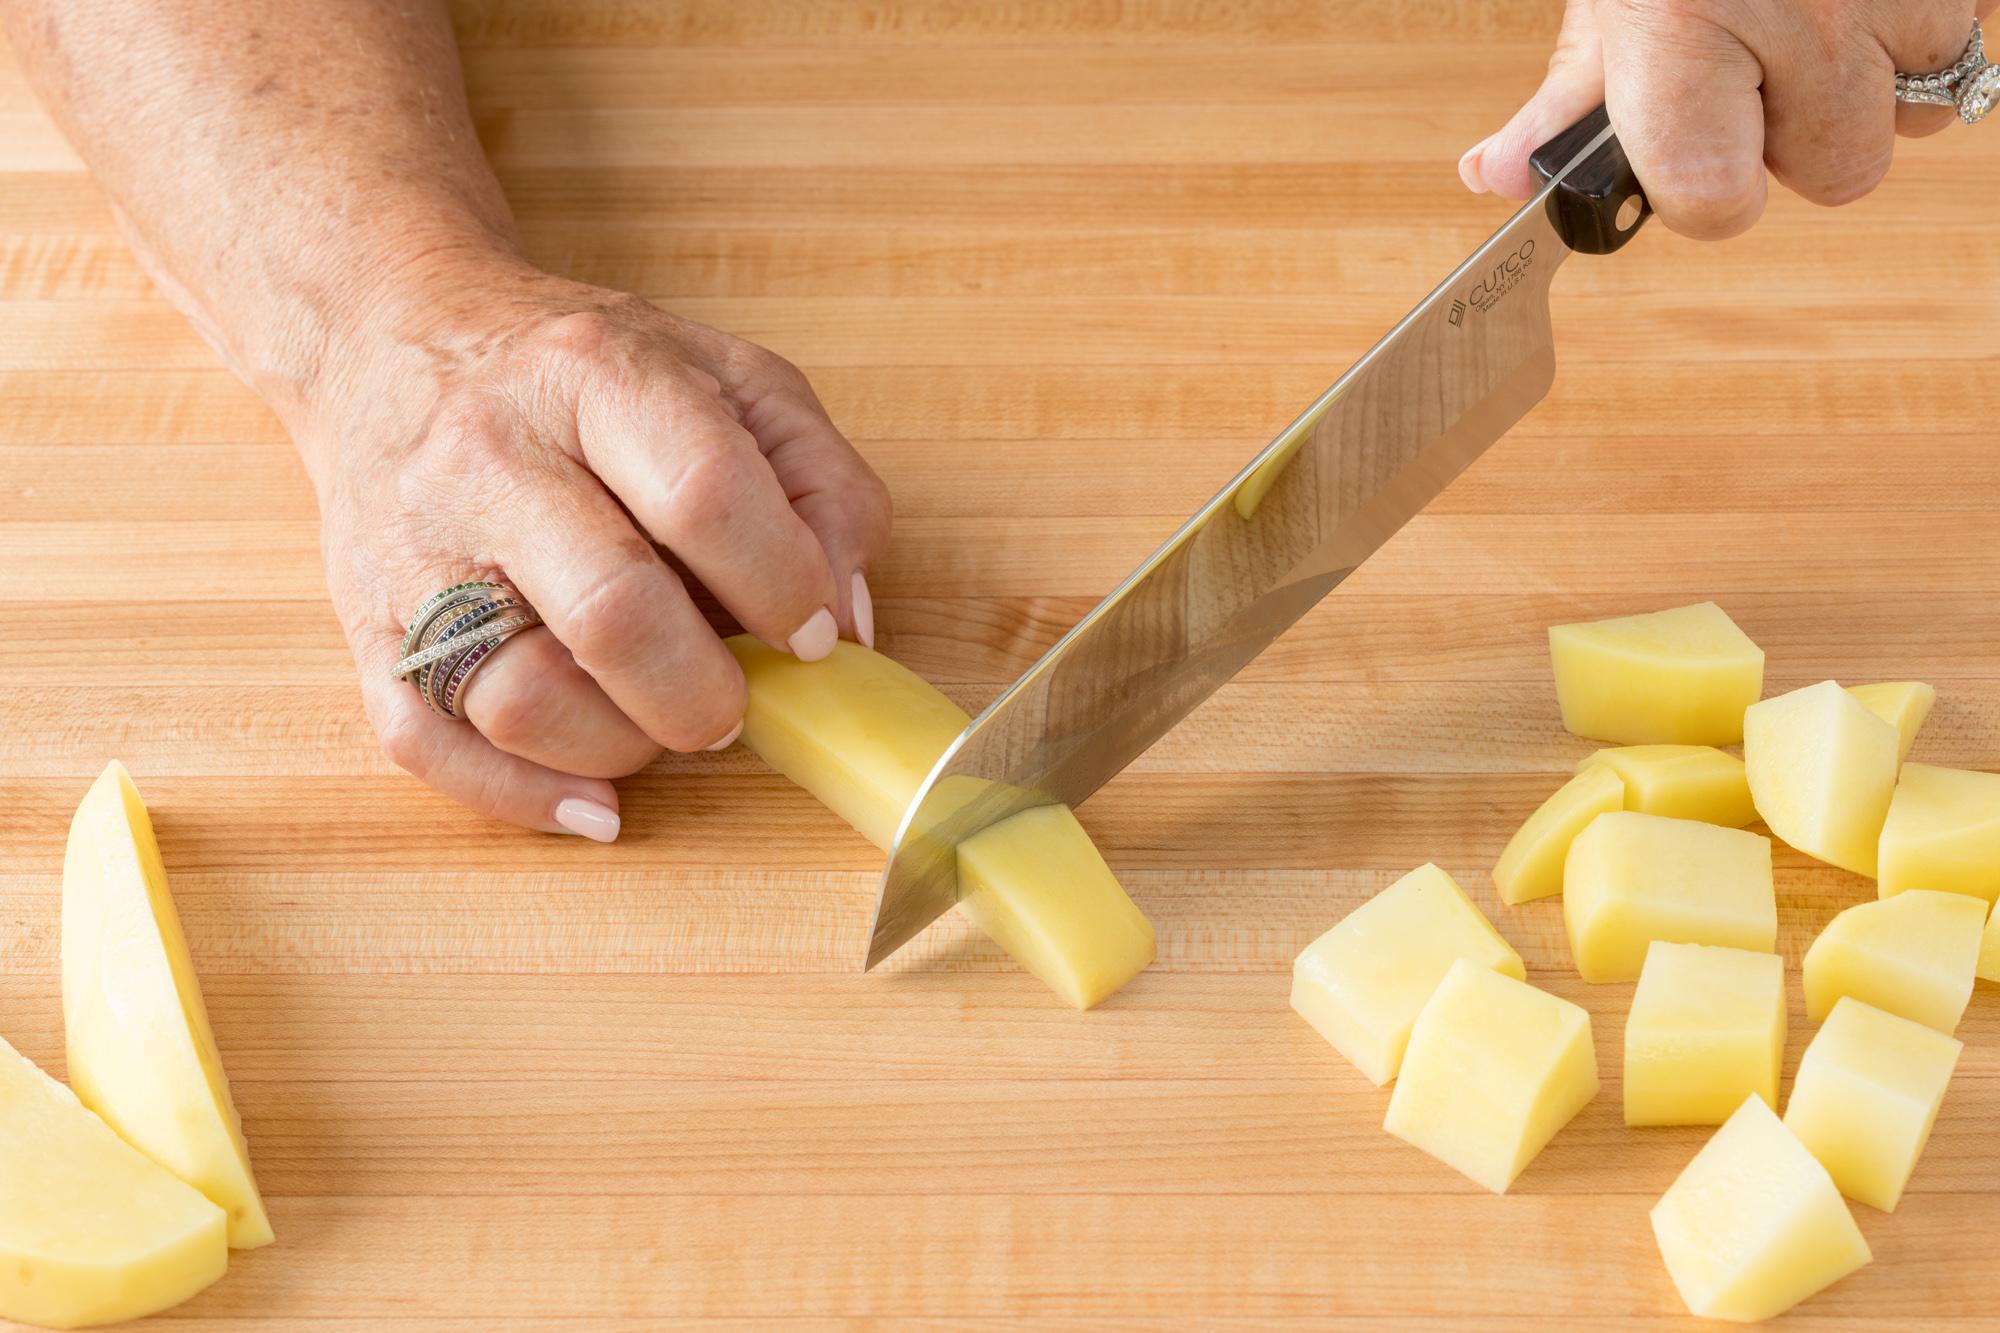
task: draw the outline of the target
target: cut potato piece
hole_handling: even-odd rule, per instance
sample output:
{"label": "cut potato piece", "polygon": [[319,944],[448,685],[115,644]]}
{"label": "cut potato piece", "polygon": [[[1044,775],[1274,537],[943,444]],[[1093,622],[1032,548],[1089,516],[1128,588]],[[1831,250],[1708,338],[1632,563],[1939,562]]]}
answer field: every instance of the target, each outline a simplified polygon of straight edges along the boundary
{"label": "cut potato piece", "polygon": [[1608,767],[1590,767],[1578,773],[1546,800],[1513,835],[1491,873],[1503,903],[1513,905],[1562,892],[1564,862],[1572,839],[1599,814],[1624,808],[1627,792],[1617,773]]}
{"label": "cut potato piece", "polygon": [[272,1242],[273,1234],[256,1185],[246,1145],[145,805],[124,766],[113,760],[83,799],[72,821],[64,865],[61,939],[63,1004],[70,1082],[80,1100],[128,1141],[226,1210],[231,1248],[252,1248]]}
{"label": "cut potato piece", "polygon": [[1503,1193],[1558,1131],[1597,1094],[1599,1086],[1589,1015],[1580,1007],[1466,958],[1454,962],[1416,1019],[1383,1128],[1496,1193]]}
{"label": "cut potato piece", "polygon": [[1628,981],[1639,977],[1651,941],[1717,945],[1771,953],[1776,939],[1776,906],[1769,840],[1758,834],[1699,822],[1628,812],[1599,815],[1572,843],[1565,870],[1564,918],[1575,965],[1586,982]]}
{"label": "cut potato piece", "polygon": [[1750,796],[1743,760],[1710,746],[1650,745],[1600,750],[1579,762],[1579,774],[1593,767],[1607,767],[1623,781],[1626,810],[1740,828],[1758,818]]}
{"label": "cut potato piece", "polygon": [[[881,654],[844,640],[823,660],[808,664],[745,635],[727,640],[749,683],[742,741],[771,767],[805,789],[885,852],[893,843],[901,819],[935,763],[970,721],[964,711],[918,676]],[[1085,1009],[1119,989],[1153,960],[1154,929],[1128,897],[1067,806],[1048,806],[1021,812],[968,839],[959,849],[962,909],[1015,959],[1070,1003]]]}
{"label": "cut potato piece", "polygon": [[1935,703],[1936,693],[1931,685],[1914,682],[1894,682],[1850,686],[1847,690],[1868,709],[1897,728],[1899,734],[1898,763],[1906,759],[1923,724]]}
{"label": "cut potato piece", "polygon": [[1447,873],[1428,863],[1404,876],[1353,911],[1304,950],[1295,961],[1291,1001],[1293,1008],[1370,1080],[1380,1086],[1397,1076],[1414,1021],[1454,961],[1464,958],[1516,979],[1525,979],[1524,962]]}
{"label": "cut potato piece", "polygon": [[1699,1317],[1737,1322],[1754,1322],[1774,1317],[1871,1261],[1871,1251],[1828,1172],[1759,1097],[1747,1100],[1701,1149],[1651,1211],[1652,1226],[1669,1274],[1690,1312]]}
{"label": "cut potato piece", "polygon": [[1878,843],[1896,781],[1899,738],[1896,730],[1831,680],[1755,704],[1744,719],[1744,745],[1747,777],[1757,810],[1775,835],[1796,849],[1834,865],[1869,877],[1876,875]]}
{"label": "cut potato piece", "polygon": [[1852,996],[1878,1008],[1952,1034],[1972,993],[1987,905],[1966,895],[1913,889],[1889,898],[1858,904],[1837,914],[1810,946],[1802,963],[1808,1016],[1815,1023],[1825,1018],[1841,996]]}
{"label": "cut potato piece", "polygon": [[1777,955],[1730,948],[1654,941],[1648,949],[1625,1029],[1624,1112],[1627,1125],[1720,1125],[1752,1094],[1775,1105],[1787,1026],[1782,960]]}
{"label": "cut potato piece", "polygon": [[1929,1138],[1963,1044],[1957,1039],[1849,997],[1841,998],[1804,1052],[1783,1122],[1828,1170],[1838,1188],[1851,1199],[1893,1212]]}
{"label": "cut potato piece", "polygon": [[1976,971],[1977,977],[2000,984],[2000,906],[1996,906],[1988,920],[1982,936],[1982,943]]}
{"label": "cut potato piece", "polygon": [[103,1325],[149,1315],[184,1301],[223,1276],[228,1257],[226,1216],[221,1208],[120,1138],[70,1092],[0,1039],[0,1317],[58,1329]]}
{"label": "cut potato piece", "polygon": [[1884,897],[1909,889],[1929,889],[1966,894],[1993,903],[2000,895],[2000,774],[1912,764],[1904,765],[1879,836],[1878,893]]}
{"label": "cut potato piece", "polygon": [[1729,745],[1743,739],[1743,712],[1762,692],[1764,654],[1717,604],[1703,603],[1656,613],[1551,627],[1549,637],[1557,690],[1565,727],[1578,736],[1627,744]]}

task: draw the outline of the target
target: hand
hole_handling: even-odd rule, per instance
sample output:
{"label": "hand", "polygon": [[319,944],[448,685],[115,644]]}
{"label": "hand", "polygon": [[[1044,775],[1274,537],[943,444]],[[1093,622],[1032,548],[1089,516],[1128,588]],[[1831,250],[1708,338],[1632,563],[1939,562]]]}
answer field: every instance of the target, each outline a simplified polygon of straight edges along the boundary
{"label": "hand", "polygon": [[[810,661],[828,654],[841,633],[871,644],[874,618],[864,572],[886,547],[891,510],[884,485],[834,427],[800,371],[775,355],[622,294],[555,279],[508,259],[426,276],[422,290],[399,296],[400,318],[335,348],[325,400],[308,405],[302,448],[320,495],[327,582],[358,664],[368,716],[390,758],[441,792],[500,820],[609,840],[618,833],[617,794],[606,779],[635,772],[661,750],[721,749],[740,731],[746,695],[742,674],[676,571],[684,568],[753,634]],[[547,622],[510,638],[468,682],[461,702],[469,724],[432,715],[410,684],[390,677],[410,614],[434,591],[470,578],[505,579]]]}
{"label": "hand", "polygon": [[1990,10],[1995,0],[1721,0],[1570,0],[1558,44],[1542,87],[1505,127],[1465,155],[1459,170],[1468,188],[1523,200],[1532,192],[1528,158],[1542,144],[1603,102],[1653,208],[1670,229],[1698,238],[1726,238],[1747,230],[1764,210],[1768,172],[1809,201],[1830,206],[1856,201],[1879,184],[1889,168],[1896,134],[1927,135],[1954,121],[1951,109],[1898,105],[1892,96],[1895,71],[1928,72],[1954,64],[1966,45],[1976,12]]}

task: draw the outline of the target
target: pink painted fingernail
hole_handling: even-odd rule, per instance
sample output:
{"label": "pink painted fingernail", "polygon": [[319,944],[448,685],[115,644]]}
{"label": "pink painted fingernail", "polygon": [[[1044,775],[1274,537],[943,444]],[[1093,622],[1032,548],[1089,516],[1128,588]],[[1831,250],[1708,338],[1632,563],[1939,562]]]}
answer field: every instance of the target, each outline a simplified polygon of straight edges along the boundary
{"label": "pink painted fingernail", "polygon": [[837,623],[832,612],[822,607],[787,639],[787,645],[800,661],[813,662],[825,658],[833,651],[838,639]]}
{"label": "pink painted fingernail", "polygon": [[614,842],[619,835],[621,822],[618,812],[598,802],[585,798],[571,797],[560,802],[554,812],[554,821],[569,832],[603,843]]}
{"label": "pink painted fingernail", "polygon": [[1491,141],[1492,136],[1488,136],[1463,155],[1458,164],[1458,173],[1466,188],[1476,194],[1486,193],[1488,188],[1479,169],[1480,156]]}
{"label": "pink painted fingernail", "polygon": [[863,646],[873,649],[875,641],[874,609],[868,585],[862,572],[857,569],[852,576],[851,595],[853,620],[857,639]]}
{"label": "pink painted fingernail", "polygon": [[735,742],[743,730],[744,723],[740,720],[727,734],[717,741],[705,747],[707,751],[715,752],[725,750]]}

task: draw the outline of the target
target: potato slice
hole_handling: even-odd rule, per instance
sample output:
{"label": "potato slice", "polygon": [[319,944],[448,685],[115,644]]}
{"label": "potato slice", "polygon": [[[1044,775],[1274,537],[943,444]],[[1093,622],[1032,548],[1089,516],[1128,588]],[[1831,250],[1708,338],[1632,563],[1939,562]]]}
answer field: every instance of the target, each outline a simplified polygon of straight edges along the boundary
{"label": "potato slice", "polygon": [[1845,996],[1838,1001],[1802,1057],[1783,1122],[1828,1170],[1838,1188],[1848,1197],[1885,1211],[1894,1211],[1930,1135],[1963,1044],[1951,1036]]}
{"label": "potato slice", "polygon": [[1743,739],[1743,712],[1762,692],[1764,654],[1715,603],[1709,602],[1649,614],[1551,627],[1548,638],[1564,725],[1577,736],[1627,744],[1729,745]]}
{"label": "potato slice", "polygon": [[1571,841],[1599,814],[1624,808],[1627,792],[1616,771],[1608,767],[1586,767],[1550,796],[1513,835],[1491,873],[1503,903],[1513,905],[1562,892],[1563,870]]}
{"label": "potato slice", "polygon": [[1796,849],[1836,866],[1873,878],[1877,871],[1878,842],[1896,780],[1899,737],[1895,729],[1830,680],[1758,703],[1747,711],[1744,722],[1745,771],[1757,810],[1775,835]]}
{"label": "potato slice", "polygon": [[1931,685],[1915,682],[1890,682],[1850,686],[1847,691],[1872,712],[1897,728],[1899,733],[1898,762],[1905,761],[1920,730],[1935,703],[1936,693]]}
{"label": "potato slice", "polygon": [[1776,909],[1770,842],[1760,834],[1697,822],[1629,812],[1600,814],[1572,843],[1565,869],[1564,916],[1574,962],[1586,982],[1631,981],[1639,976],[1651,941],[1660,940],[1772,952],[1776,936]]}
{"label": "potato slice", "polygon": [[1736,1322],[1755,1322],[1776,1316],[1871,1261],[1873,1255],[1830,1175],[1761,1098],[1752,1096],[1712,1136],[1651,1211],[1651,1223],[1670,1276],[1691,1314]]}
{"label": "potato slice", "polygon": [[1996,905],[1989,917],[1983,933],[1981,949],[1976,969],[1976,977],[2000,984],[2000,905]]}
{"label": "potato slice", "polygon": [[1462,957],[1517,979],[1525,979],[1524,962],[1448,874],[1429,863],[1402,877],[1354,910],[1305,949],[1295,960],[1291,1001],[1293,1008],[1370,1080],[1380,1086],[1397,1076],[1415,1019],[1453,962]]}
{"label": "potato slice", "polygon": [[[743,634],[726,641],[743,668],[750,692],[741,741],[771,767],[804,788],[879,848],[890,848],[902,817],[936,761],[970,722],[964,711],[915,674],[885,656],[844,640],[827,659],[808,664]],[[1128,983],[1155,955],[1153,926],[1130,900],[1067,806],[1048,806],[1022,812],[975,835],[959,847],[961,906],[1000,946],[1071,1005],[1085,1010]]]}
{"label": "potato slice", "polygon": [[1741,828],[1758,818],[1750,794],[1743,760],[1711,746],[1652,745],[1601,749],[1578,763],[1579,774],[1596,765],[1608,768],[1619,776],[1625,788],[1625,810]]}
{"label": "potato slice", "polygon": [[1469,959],[1455,960],[1416,1019],[1383,1128],[1496,1193],[1504,1192],[1555,1135],[1596,1095],[1600,1087],[1589,1016],[1583,1008]]}
{"label": "potato slice", "polygon": [[156,1313],[186,1300],[222,1276],[228,1262],[227,1221],[222,1209],[119,1137],[65,1089],[0,1039],[0,1317],[57,1329],[103,1325]]}
{"label": "potato slice", "polygon": [[1913,889],[1890,898],[1861,903],[1837,914],[1808,949],[1802,965],[1808,1017],[1816,1023],[1827,1017],[1838,999],[1847,995],[1950,1035],[1956,1028],[1972,993],[1987,905],[1967,895]]}
{"label": "potato slice", "polygon": [[1879,836],[1878,893],[1884,897],[1909,889],[1929,889],[1967,894],[1991,903],[2000,898],[2000,774],[1913,764],[1904,765]]}
{"label": "potato slice", "polygon": [[1625,1029],[1624,1114],[1627,1125],[1720,1125],[1752,1094],[1775,1105],[1787,1027],[1782,960],[1775,954],[1720,947],[1653,941],[1648,949]]}
{"label": "potato slice", "polygon": [[81,1101],[128,1141],[222,1207],[228,1215],[229,1245],[241,1249],[269,1244],[274,1237],[253,1174],[247,1147],[172,897],[148,812],[124,765],[114,760],[84,797],[72,820],[64,866],[61,933],[62,989],[70,1082]]}

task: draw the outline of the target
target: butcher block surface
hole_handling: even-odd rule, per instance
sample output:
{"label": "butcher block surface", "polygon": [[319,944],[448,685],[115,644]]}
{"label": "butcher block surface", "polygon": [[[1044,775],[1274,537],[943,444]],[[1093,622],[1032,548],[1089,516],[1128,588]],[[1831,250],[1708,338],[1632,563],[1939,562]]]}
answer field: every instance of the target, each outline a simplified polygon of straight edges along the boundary
{"label": "butcher block surface", "polygon": [[[1160,939],[1155,966],[1094,1013],[1074,1014],[953,917],[871,975],[860,973],[880,855],[747,753],[666,758],[622,786],[625,835],[608,847],[489,824],[420,787],[377,752],[321,581],[314,499],[277,424],[153,290],[119,240],[106,205],[0,51],[0,1034],[60,1074],[58,888],[66,824],[92,776],[119,756],[147,795],[280,1240],[160,1323],[183,1329],[639,1329],[684,1320],[1225,1326],[1235,1323],[1614,1328],[1686,1323],[1645,1216],[1706,1134],[1623,1128],[1618,1084],[1628,985],[1583,986],[1570,970],[1558,899],[1502,910],[1487,873],[1512,829],[1590,747],[1559,726],[1544,627],[1714,598],[1768,651],[1767,693],[1821,680],[1926,679],[1940,692],[1916,759],[2000,769],[2000,380],[1992,372],[1996,131],[1958,128],[1904,147],[1884,190],[1836,214],[1781,196],[1749,237],[1705,247],[1652,228],[1619,256],[1571,260],[1555,283],[1560,372],[1549,400],[1288,635],[1080,811]],[[1453,163],[1534,85],[1560,6],[1555,0],[809,3],[805,0],[466,0],[457,8],[478,122],[538,261],[760,341],[798,362],[896,495],[895,548],[873,577],[883,647],[975,709],[1025,666],[1506,216],[1459,186]],[[1365,896],[1427,859],[1455,873],[1549,989],[1591,1010],[1605,1089],[1502,1198],[1380,1132],[1385,1100],[1287,1008],[1291,958]],[[1987,1319],[2000,1229],[2000,989],[1982,982],[1959,1033],[1968,1044],[1928,1150],[1896,1215],[1855,1209],[1877,1260],[1792,1316],[1852,1330]],[[1873,885],[1779,848],[1780,939],[1793,1007],[1787,1079],[1808,1037],[1796,964],[1819,926]]]}

